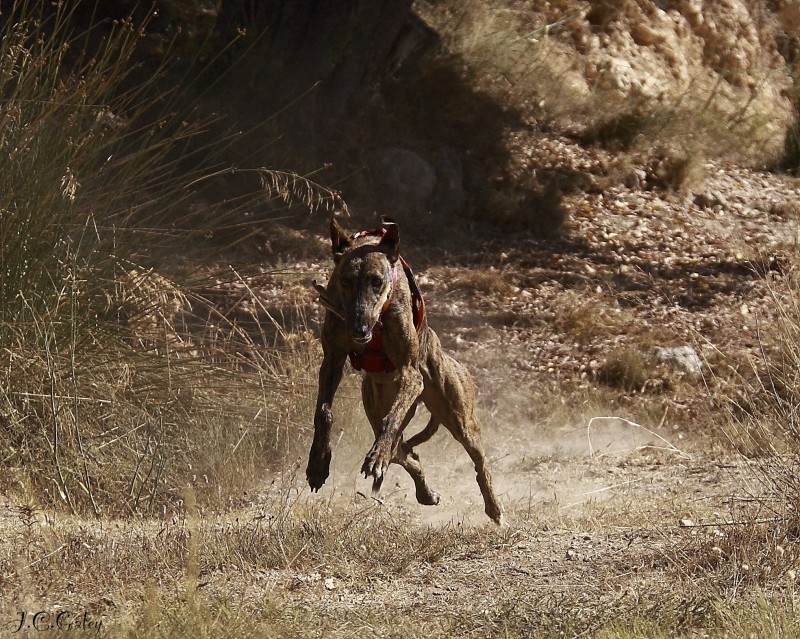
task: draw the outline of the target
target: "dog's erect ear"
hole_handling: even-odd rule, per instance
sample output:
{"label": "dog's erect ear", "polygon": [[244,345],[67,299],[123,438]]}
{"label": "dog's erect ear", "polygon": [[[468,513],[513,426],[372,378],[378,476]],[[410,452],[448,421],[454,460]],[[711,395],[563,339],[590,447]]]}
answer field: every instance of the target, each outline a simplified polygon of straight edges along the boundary
{"label": "dog's erect ear", "polygon": [[399,233],[398,226],[392,218],[387,217],[383,217],[381,225],[385,232],[382,238],[379,246],[385,251],[391,263],[394,263],[399,258]]}
{"label": "dog's erect ear", "polygon": [[337,220],[334,216],[331,216],[330,221],[330,230],[333,256],[335,261],[350,247],[352,243],[349,236],[339,224]]}

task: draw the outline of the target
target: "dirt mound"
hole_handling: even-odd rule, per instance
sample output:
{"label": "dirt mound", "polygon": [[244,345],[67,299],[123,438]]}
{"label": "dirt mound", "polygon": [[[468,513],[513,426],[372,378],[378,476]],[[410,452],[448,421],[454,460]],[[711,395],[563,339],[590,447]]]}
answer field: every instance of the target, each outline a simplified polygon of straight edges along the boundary
{"label": "dirt mound", "polygon": [[779,52],[779,42],[795,33],[800,23],[800,11],[791,3],[776,11],[746,0],[726,0],[710,3],[693,0],[668,1],[628,0],[622,2],[534,2],[552,28],[553,37],[566,46],[563,54],[572,58],[581,69],[586,97],[598,91],[607,99],[619,105],[632,100],[657,101],[665,105],[702,106],[714,101],[717,108],[742,118],[749,118],[756,114],[769,121],[762,135],[780,149],[784,131],[792,116],[791,103],[784,93],[790,83],[786,62]]}

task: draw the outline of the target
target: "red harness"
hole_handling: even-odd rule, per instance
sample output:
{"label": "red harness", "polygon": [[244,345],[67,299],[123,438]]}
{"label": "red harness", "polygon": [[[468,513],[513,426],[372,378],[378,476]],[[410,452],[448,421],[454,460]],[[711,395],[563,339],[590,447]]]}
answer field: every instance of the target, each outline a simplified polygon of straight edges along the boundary
{"label": "red harness", "polygon": [[[383,373],[394,372],[396,368],[384,351],[382,344],[382,323],[380,319],[373,328],[372,337],[361,354],[351,352],[349,356],[352,367],[356,370],[371,373]],[[399,260],[408,281],[412,296],[412,312],[415,329],[420,332],[425,319],[425,303],[412,271],[407,262],[400,255]],[[392,268],[392,283],[389,295],[381,310],[381,319],[388,309],[392,300],[397,278],[397,265]],[[382,237],[386,233],[385,229],[381,228],[372,230],[359,232],[351,236],[352,241],[366,236]]]}

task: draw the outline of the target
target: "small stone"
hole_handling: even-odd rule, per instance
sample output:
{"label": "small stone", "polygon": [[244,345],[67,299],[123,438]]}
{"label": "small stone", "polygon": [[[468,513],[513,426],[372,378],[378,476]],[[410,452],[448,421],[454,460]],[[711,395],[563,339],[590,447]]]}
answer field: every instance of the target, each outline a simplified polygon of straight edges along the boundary
{"label": "small stone", "polygon": [[702,363],[696,351],[691,346],[685,345],[676,347],[654,347],[650,353],[652,358],[659,364],[663,364],[683,371],[689,373],[697,375],[702,372]]}

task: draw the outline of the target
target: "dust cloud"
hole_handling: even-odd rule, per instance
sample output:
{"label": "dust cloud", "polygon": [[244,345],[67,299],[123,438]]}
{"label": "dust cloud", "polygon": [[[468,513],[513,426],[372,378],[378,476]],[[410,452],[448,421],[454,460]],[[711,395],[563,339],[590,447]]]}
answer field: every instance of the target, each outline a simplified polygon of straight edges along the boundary
{"label": "dust cloud", "polygon": [[[518,389],[491,394],[491,400],[478,408],[484,443],[496,491],[507,513],[556,507],[577,508],[612,497],[616,480],[607,476],[601,462],[611,457],[619,459],[648,448],[666,446],[658,436],[630,422],[615,418],[590,420],[598,415],[575,415],[557,407],[531,405],[529,392]],[[424,525],[478,525],[491,524],[483,511],[483,502],[470,458],[444,427],[429,441],[417,448],[429,485],[442,496],[438,506],[421,506],[415,501],[413,481],[401,467],[392,464],[379,494],[372,494],[372,481],[360,475],[361,464],[373,441],[372,431],[361,407],[356,379],[347,381],[334,406],[335,425],[331,476],[317,497],[365,505],[377,504],[411,514]],[[407,437],[423,428],[429,415],[422,406],[405,433]]]}

